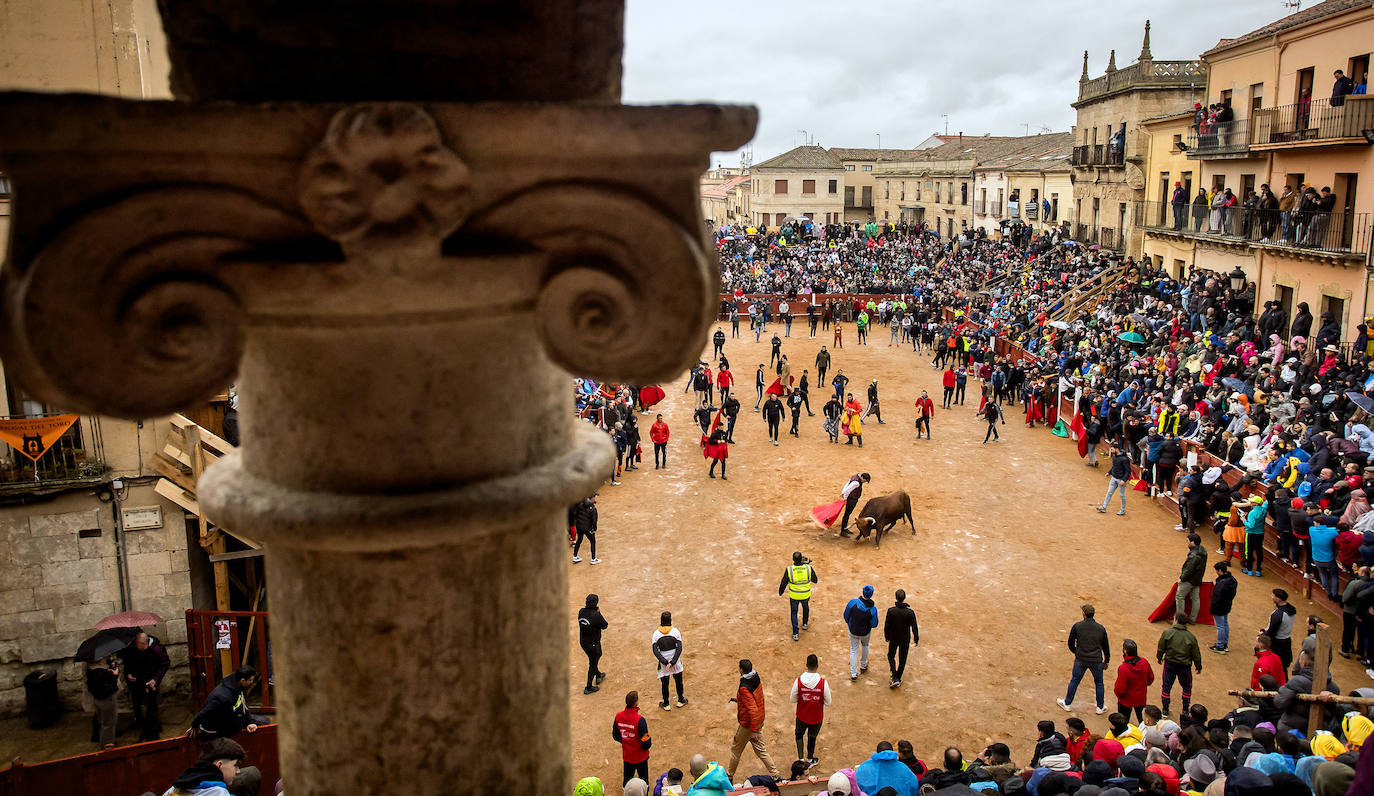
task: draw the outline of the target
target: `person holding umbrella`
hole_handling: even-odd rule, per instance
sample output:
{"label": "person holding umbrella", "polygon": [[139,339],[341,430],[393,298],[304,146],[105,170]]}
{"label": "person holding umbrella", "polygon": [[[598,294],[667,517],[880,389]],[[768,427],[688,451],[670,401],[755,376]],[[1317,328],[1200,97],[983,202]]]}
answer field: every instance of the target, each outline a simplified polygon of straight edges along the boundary
{"label": "person holding umbrella", "polygon": [[124,677],[130,696],[140,741],[159,740],[162,728],[159,712],[158,701],[160,685],[170,666],[169,656],[157,638],[140,631],[135,636],[132,644],[123,650]]}

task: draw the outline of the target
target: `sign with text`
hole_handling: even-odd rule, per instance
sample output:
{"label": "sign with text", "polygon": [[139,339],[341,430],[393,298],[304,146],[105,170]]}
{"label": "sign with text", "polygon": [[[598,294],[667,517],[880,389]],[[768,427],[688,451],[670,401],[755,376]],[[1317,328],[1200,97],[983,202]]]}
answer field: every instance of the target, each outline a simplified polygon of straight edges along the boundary
{"label": "sign with text", "polygon": [[45,417],[31,418],[17,418],[0,420],[0,439],[35,462],[54,445],[79,418],[75,413]]}
{"label": "sign with text", "polygon": [[215,619],[215,625],[217,636],[215,647],[217,649],[231,649],[231,629],[230,631],[231,620],[227,619]]}

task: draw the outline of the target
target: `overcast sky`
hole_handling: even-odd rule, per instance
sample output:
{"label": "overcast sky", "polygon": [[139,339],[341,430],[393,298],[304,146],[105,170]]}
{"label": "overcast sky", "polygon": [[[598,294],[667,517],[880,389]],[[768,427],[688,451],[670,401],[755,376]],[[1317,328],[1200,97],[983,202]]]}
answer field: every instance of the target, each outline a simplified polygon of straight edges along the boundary
{"label": "overcast sky", "polygon": [[[1116,48],[1118,68],[1132,64],[1139,53],[1145,19],[1151,19],[1152,52],[1156,60],[1191,60],[1223,38],[1239,36],[1292,12],[1279,0],[1052,0],[1043,3],[1002,0],[908,0],[819,2],[815,0],[694,0],[690,3],[661,0],[628,0],[623,97],[629,103],[713,101],[756,104],[761,120],[752,148],[756,163],[804,142],[801,129],[823,146],[876,147],[881,132],[883,148],[907,148],[944,129],[947,113],[949,133],[1014,135],[1070,129],[1084,49],[1089,50],[1089,74],[1095,77],[1104,73],[1110,48]],[[723,153],[714,160],[738,166],[738,153]]]}

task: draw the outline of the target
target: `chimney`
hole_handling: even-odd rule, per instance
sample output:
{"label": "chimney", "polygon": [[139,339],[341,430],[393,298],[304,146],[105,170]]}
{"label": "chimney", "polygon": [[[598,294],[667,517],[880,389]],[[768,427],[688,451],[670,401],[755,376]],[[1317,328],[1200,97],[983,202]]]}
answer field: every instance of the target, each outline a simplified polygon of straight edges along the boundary
{"label": "chimney", "polygon": [[963,134],[960,130],[958,134],[958,139],[959,143],[962,143]]}

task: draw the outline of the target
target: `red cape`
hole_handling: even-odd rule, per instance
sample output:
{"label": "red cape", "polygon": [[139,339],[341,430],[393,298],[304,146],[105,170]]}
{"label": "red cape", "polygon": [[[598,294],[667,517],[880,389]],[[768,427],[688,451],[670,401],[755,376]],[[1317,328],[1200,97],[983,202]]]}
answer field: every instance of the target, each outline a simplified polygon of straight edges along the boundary
{"label": "red cape", "polygon": [[821,527],[825,529],[829,529],[842,513],[846,502],[843,498],[835,502],[814,507],[810,512],[811,518]]}
{"label": "red cape", "polygon": [[665,397],[665,393],[663,389],[657,385],[652,385],[640,388],[640,400],[643,409],[647,410],[662,401]]}
{"label": "red cape", "polygon": [[780,378],[776,378],[773,382],[765,391],[766,394],[777,395],[781,396],[783,393],[783,388],[781,384]]}
{"label": "red cape", "polygon": [[[1148,618],[1149,622],[1166,621],[1172,621],[1176,613],[1176,604],[1177,582],[1174,582],[1166,597]],[[1203,582],[1200,588],[1198,616],[1195,624],[1215,625],[1215,621],[1209,610],[1213,582]]]}

